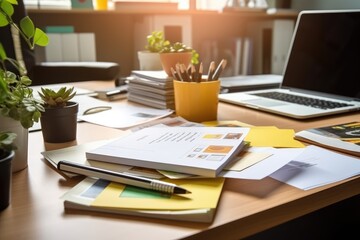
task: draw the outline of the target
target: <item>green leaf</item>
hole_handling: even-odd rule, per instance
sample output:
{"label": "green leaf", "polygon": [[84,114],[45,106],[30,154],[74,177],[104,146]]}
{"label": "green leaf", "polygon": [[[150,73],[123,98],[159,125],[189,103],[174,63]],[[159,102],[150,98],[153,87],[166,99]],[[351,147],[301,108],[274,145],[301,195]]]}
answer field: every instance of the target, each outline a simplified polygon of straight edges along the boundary
{"label": "green leaf", "polygon": [[8,2],[14,5],[18,5],[18,1],[16,0],[5,0]]}
{"label": "green leaf", "polygon": [[[13,15],[14,11],[13,5],[8,2],[9,1],[2,0],[0,6],[1,9],[0,14],[0,27],[3,27],[8,25],[9,23],[9,19],[8,21],[7,14],[9,18],[10,17]],[[5,13],[6,15],[4,15]]]}
{"label": "green leaf", "polygon": [[5,50],[3,47],[3,46],[0,42],[0,57],[1,61],[4,61],[7,57]]}
{"label": "green leaf", "polygon": [[14,8],[12,4],[7,1],[3,0],[1,3],[0,7],[5,13],[6,14],[10,17],[14,14]]}
{"label": "green leaf", "polygon": [[38,45],[39,46],[47,46],[49,42],[49,38],[48,37],[41,29],[37,28],[35,30],[34,40],[34,44]]}
{"label": "green leaf", "polygon": [[20,28],[23,33],[24,33],[27,38],[32,38],[34,35],[35,31],[35,27],[31,19],[27,16],[22,19],[21,18],[20,24]]}

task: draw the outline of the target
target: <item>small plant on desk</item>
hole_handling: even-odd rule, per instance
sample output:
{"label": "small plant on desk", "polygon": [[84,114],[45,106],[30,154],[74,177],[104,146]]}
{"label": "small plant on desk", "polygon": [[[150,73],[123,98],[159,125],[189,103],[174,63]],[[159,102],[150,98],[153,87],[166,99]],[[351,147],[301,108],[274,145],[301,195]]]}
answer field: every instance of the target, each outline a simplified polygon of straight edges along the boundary
{"label": "small plant on desk", "polygon": [[41,92],[38,92],[41,98],[44,102],[44,106],[48,108],[62,108],[66,106],[72,98],[76,95],[76,90],[75,92],[74,87],[69,88],[65,87],[61,87],[60,89],[56,91],[50,88],[45,88],[41,87]]}
{"label": "small plant on desk", "polygon": [[[40,29],[36,27],[30,18],[26,16],[21,19],[17,19],[16,16],[21,16],[21,3],[13,0],[0,0],[0,26],[3,30],[0,36],[0,129],[1,133],[10,131],[17,134],[17,138],[15,139],[15,143],[18,147],[12,164],[12,168],[15,173],[27,167],[28,137],[28,129],[34,125],[34,123],[39,121],[41,114],[43,110],[42,101],[33,96],[33,91],[30,87],[32,82],[29,76],[25,65],[21,58],[16,58],[22,50],[34,50],[36,45],[43,47],[47,45],[49,41],[48,36]],[[25,42],[27,48],[22,49],[22,42]],[[13,52],[17,52],[15,56],[9,55]]]}
{"label": "small plant on desk", "polygon": [[41,92],[38,92],[41,98],[44,102],[44,106],[45,110],[42,114],[40,119],[43,136],[45,142],[53,143],[57,143],[68,142],[76,140],[77,120],[77,116],[79,105],[77,102],[69,101],[77,94],[73,87],[69,88],[65,87],[61,87],[60,89],[56,91],[52,89],[46,88],[41,88]]}
{"label": "small plant on desk", "polygon": [[160,52],[165,48],[168,47],[170,47],[170,41],[166,40],[165,41],[164,34],[162,31],[153,31],[151,34],[146,37],[147,41],[147,46],[146,44],[145,49],[151,52],[159,53]]}
{"label": "small plant on desk", "polygon": [[174,44],[164,45],[162,49],[158,52],[161,53],[191,53],[191,62],[194,66],[195,65],[199,63],[199,55],[196,50],[188,46],[183,43],[179,42],[175,42]]}

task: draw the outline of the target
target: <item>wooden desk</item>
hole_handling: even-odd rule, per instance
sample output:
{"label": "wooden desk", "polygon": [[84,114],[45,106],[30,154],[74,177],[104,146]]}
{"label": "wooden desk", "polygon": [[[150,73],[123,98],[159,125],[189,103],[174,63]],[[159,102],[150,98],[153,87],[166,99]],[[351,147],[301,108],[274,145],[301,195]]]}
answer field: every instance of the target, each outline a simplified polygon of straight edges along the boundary
{"label": "wooden desk", "polygon": [[[65,212],[63,204],[59,197],[76,184],[80,179],[66,180],[60,175],[42,158],[41,150],[62,147],[66,144],[56,144],[44,146],[41,131],[29,133],[29,165],[27,169],[13,175],[12,194],[12,203],[7,209],[0,213],[0,239],[6,240],[17,239],[37,240],[76,239],[176,239],[184,238],[195,239],[239,239],[282,223],[359,194],[360,190],[360,176],[356,177],[322,187],[307,191],[303,191],[269,178],[259,181],[227,179],[224,188],[214,221],[209,224],[173,221],[118,215],[73,211]],[[237,120],[256,125],[273,125],[283,128],[292,128],[299,130],[307,128],[356,120],[360,121],[360,113],[350,114],[306,121],[299,121],[234,106],[228,104],[220,103],[219,110],[219,120]],[[100,139],[116,137],[121,131],[85,123],[79,123],[77,143],[82,143]],[[111,83],[105,82],[83,82],[79,86],[90,88],[102,88]]]}

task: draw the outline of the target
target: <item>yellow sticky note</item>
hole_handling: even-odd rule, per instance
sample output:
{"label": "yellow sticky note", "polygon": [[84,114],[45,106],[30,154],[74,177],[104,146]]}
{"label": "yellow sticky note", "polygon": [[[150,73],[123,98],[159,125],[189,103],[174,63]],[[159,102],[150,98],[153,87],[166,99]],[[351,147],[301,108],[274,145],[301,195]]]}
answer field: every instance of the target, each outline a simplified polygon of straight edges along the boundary
{"label": "yellow sticky note", "polygon": [[245,137],[245,141],[250,141],[250,146],[257,147],[286,147],[291,148],[304,147],[304,144],[294,139],[295,130],[291,129],[279,129],[275,127],[251,127],[249,132],[247,136]]}

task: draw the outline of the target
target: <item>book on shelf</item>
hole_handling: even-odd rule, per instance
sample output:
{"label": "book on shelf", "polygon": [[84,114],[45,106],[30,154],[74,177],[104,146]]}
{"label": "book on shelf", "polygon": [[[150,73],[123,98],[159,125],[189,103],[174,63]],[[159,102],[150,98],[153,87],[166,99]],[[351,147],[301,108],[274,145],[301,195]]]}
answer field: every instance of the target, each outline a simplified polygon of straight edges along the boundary
{"label": "book on shelf", "polygon": [[141,167],[161,170],[165,170],[190,174],[206,177],[216,177],[225,166],[234,159],[244,146],[244,139],[250,128],[227,127],[229,128],[207,127],[173,127],[169,128],[159,127],[153,127],[151,128],[145,128],[94,149],[86,152],[86,159],[122,164]]}
{"label": "book on shelf", "polygon": [[325,147],[357,156],[360,156],[360,122],[352,122],[346,123],[315,128],[300,131],[295,134],[295,139],[307,142],[313,144]]}
{"label": "book on shelf", "polygon": [[92,178],[86,178],[62,196],[65,209],[72,209],[83,210],[128,215],[166,219],[197,222],[212,222],[221,194],[224,182],[224,178],[211,178],[174,180],[166,179],[168,181],[188,189],[192,192],[185,197],[178,195],[168,195],[155,191],[106,181]]}

